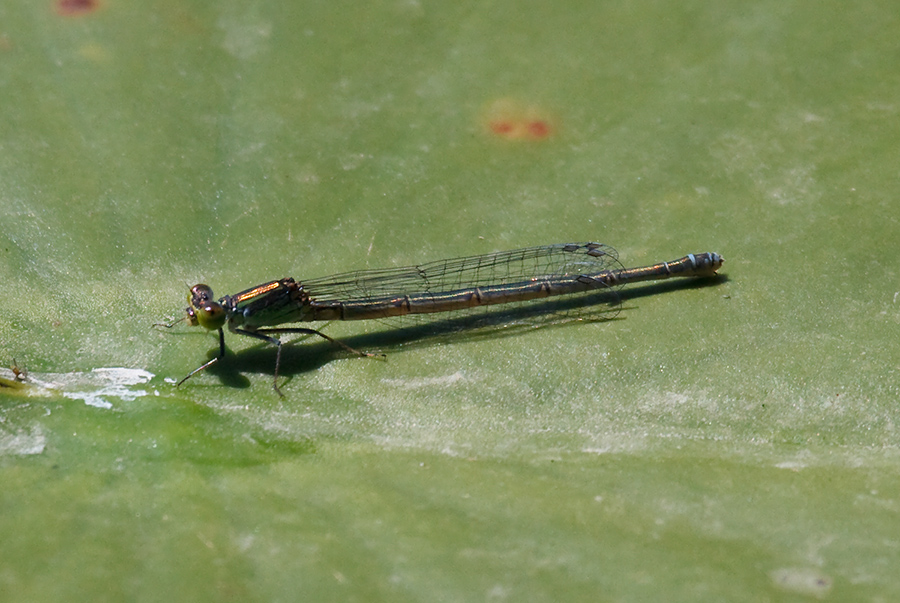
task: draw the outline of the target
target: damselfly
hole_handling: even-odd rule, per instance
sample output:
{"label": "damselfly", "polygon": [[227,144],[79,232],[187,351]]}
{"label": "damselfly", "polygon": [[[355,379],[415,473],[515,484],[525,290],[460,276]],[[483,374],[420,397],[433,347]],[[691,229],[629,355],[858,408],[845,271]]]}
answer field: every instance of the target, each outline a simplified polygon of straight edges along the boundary
{"label": "damselfly", "polygon": [[712,277],[723,264],[723,257],[713,252],[690,254],[677,260],[636,268],[623,268],[614,248],[599,243],[569,243],[551,245],[431,262],[415,266],[351,272],[299,282],[290,277],[265,283],[239,293],[214,300],[212,289],[203,283],[193,286],[189,293],[185,317],[175,323],[158,325],[169,328],[182,321],[219,333],[219,354],[178,381],[178,385],[217,362],[225,355],[224,326],[232,332],[264,341],[277,346],[273,388],[281,395],[277,384],[283,343],[271,335],[281,333],[299,333],[319,336],[357,356],[376,356],[355,349],[317,330],[304,327],[278,327],[283,324],[319,321],[381,319],[410,315],[463,311],[500,304],[516,303],[556,296],[572,296],[613,288],[630,283],[674,277]]}

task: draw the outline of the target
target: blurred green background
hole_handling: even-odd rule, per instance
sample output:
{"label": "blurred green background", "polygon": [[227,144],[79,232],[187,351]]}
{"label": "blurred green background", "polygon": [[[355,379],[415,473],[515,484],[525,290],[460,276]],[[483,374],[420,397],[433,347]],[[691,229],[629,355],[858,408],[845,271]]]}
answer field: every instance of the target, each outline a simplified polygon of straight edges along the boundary
{"label": "blurred green background", "polygon": [[[28,385],[0,388],[0,601],[208,601],[898,600],[900,539],[898,180],[900,173],[900,16],[893,2],[513,2],[214,2],[51,0],[0,3],[0,362],[28,369]],[[727,278],[709,286],[676,286],[626,294],[620,321],[575,323],[501,336],[386,344],[387,363],[352,359],[315,340],[285,351],[283,400],[271,390],[274,350],[231,337],[225,362],[177,389],[172,384],[215,352],[215,337],[183,326],[166,332],[150,325],[182,316],[188,286],[205,281],[221,296],[284,275],[299,279],[547,243],[587,240],[609,243],[631,267],[707,250],[723,254]],[[331,325],[328,334],[378,346],[364,325]]]}

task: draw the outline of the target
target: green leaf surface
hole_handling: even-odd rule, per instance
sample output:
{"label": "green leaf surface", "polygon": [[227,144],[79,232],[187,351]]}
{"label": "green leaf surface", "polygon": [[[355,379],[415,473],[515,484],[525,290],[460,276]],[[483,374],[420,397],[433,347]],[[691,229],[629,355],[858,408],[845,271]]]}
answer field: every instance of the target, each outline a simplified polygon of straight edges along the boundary
{"label": "green leaf surface", "polygon": [[[892,600],[900,598],[900,526],[898,204],[900,14],[893,3],[665,2],[152,2],[62,1],[0,4],[0,361],[28,371],[25,383],[0,373],[0,601],[191,600],[227,601]],[[272,390],[273,348],[230,335],[225,360],[177,388],[173,384],[217,352],[216,337],[181,324],[169,330],[150,325],[181,318],[188,287],[202,281],[222,296],[286,275],[301,279],[542,244],[590,240],[611,244],[629,267],[715,250],[727,259],[718,281],[626,289],[619,319],[421,339],[379,334],[382,325],[331,324],[326,332],[351,345],[387,353],[387,362],[356,359],[317,339],[296,342],[284,350],[280,399]]]}

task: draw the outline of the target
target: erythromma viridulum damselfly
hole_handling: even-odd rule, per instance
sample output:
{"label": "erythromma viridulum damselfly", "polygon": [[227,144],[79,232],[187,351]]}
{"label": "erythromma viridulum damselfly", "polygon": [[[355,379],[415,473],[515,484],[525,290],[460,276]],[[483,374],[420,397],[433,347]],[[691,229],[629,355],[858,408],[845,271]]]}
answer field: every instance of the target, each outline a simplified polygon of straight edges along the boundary
{"label": "erythromma viridulum damselfly", "polygon": [[200,283],[191,288],[185,317],[175,323],[159,325],[170,328],[182,320],[219,333],[219,354],[189,373],[177,385],[217,362],[225,355],[224,327],[233,332],[277,345],[273,388],[281,395],[277,383],[283,342],[271,335],[279,333],[299,333],[319,336],[358,356],[375,356],[357,350],[317,330],[303,327],[278,327],[285,324],[318,321],[381,319],[401,316],[461,311],[501,304],[518,303],[556,296],[572,296],[613,288],[630,283],[679,277],[713,277],[725,260],[715,252],[690,254],[677,260],[636,268],[625,268],[619,263],[616,250],[609,246],[591,242],[548,245],[426,263],[414,266],[352,272],[299,282],[290,277],[268,282],[216,301],[209,286]]}

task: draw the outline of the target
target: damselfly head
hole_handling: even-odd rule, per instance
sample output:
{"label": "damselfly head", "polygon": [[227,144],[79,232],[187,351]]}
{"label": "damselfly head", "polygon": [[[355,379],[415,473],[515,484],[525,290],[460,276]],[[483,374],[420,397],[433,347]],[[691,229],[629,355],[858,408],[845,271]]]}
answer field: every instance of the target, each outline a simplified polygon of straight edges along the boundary
{"label": "damselfly head", "polygon": [[227,314],[223,306],[219,302],[214,301],[212,289],[204,284],[199,284],[192,287],[188,296],[189,305],[186,309],[187,319],[191,326],[201,326],[210,330],[220,329],[224,324],[227,318]]}

